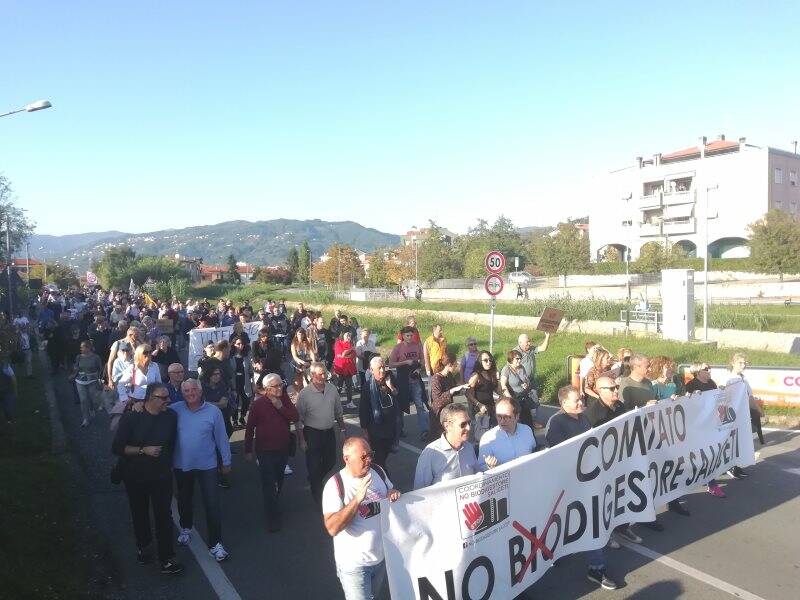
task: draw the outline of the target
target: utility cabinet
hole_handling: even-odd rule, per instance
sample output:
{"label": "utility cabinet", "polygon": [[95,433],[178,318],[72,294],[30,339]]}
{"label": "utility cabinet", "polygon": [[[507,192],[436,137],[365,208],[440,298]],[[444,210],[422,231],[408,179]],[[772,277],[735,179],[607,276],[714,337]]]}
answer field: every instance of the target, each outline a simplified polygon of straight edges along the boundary
{"label": "utility cabinet", "polygon": [[694,323],[695,319],[694,312],[694,269],[669,269],[662,271],[661,295],[662,299],[662,334],[664,338],[679,341],[691,341],[694,337]]}

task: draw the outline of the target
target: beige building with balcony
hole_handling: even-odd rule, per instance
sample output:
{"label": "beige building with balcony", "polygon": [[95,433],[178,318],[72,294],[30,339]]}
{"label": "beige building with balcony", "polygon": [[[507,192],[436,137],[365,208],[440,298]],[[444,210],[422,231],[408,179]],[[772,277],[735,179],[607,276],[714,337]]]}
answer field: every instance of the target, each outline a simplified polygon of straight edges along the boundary
{"label": "beige building with balcony", "polygon": [[748,144],[745,138],[730,142],[721,136],[710,143],[704,136],[696,146],[666,154],[656,154],[646,160],[640,157],[631,166],[609,173],[600,181],[598,200],[590,211],[590,244],[592,260],[601,260],[609,248],[616,248],[622,257],[626,248],[630,248],[632,260],[637,258],[643,245],[653,241],[681,246],[690,256],[705,257],[707,234],[709,257],[731,258],[748,256],[748,225],[760,218],[770,209],[779,209],[800,217],[800,187],[798,183],[800,156],[793,152]]}

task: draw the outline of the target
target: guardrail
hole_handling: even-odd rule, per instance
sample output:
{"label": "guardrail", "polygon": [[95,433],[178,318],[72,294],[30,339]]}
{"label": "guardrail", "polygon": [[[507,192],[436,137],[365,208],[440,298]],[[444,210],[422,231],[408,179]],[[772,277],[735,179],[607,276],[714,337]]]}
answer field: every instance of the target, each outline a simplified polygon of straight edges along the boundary
{"label": "guardrail", "polygon": [[620,311],[620,322],[625,323],[633,323],[649,325],[655,325],[658,332],[663,321],[663,315],[660,311],[648,310],[634,310],[628,311],[624,309]]}

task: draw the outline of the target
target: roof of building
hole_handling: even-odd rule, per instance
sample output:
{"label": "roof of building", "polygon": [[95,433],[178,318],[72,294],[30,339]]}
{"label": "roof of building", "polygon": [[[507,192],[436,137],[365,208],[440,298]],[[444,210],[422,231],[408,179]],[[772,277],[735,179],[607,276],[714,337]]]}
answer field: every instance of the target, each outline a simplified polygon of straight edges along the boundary
{"label": "roof of building", "polygon": [[[730,152],[739,148],[739,141],[715,140],[705,145],[705,154],[712,154]],[[661,155],[661,161],[677,160],[690,158],[696,155],[699,156],[701,149],[697,146],[696,146]]]}
{"label": "roof of building", "polygon": [[[11,258],[11,267],[25,267],[28,263],[28,258]],[[32,258],[29,261],[30,266],[39,266],[43,264],[42,262]],[[2,266],[5,267],[5,263],[2,263]]]}
{"label": "roof of building", "polygon": [[[228,265],[201,265],[200,270],[201,274],[222,273],[228,272]],[[250,265],[237,265],[237,272],[241,274],[252,274],[254,270],[254,266]]]}

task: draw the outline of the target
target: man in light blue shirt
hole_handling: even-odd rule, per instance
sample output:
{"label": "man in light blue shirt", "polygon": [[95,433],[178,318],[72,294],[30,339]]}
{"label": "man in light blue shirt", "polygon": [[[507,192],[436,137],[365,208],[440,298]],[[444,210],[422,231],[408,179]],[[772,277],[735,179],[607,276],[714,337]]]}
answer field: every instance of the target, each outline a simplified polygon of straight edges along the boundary
{"label": "man in light blue shirt", "polygon": [[518,422],[520,410],[520,405],[516,400],[509,398],[502,398],[496,402],[496,413],[498,425],[488,431],[481,437],[479,449],[479,464],[482,469],[492,468],[533,452],[536,447],[536,442],[532,429],[527,425]]}
{"label": "man in light blue shirt", "polygon": [[198,481],[207,521],[209,554],[219,562],[227,559],[228,553],[222,545],[221,534],[221,501],[219,489],[218,454],[221,460],[223,476],[229,474],[231,469],[231,451],[222,413],[218,407],[203,400],[201,383],[195,379],[187,379],[180,387],[186,401],[173,403],[168,407],[178,415],[177,438],[173,462],[178,494],[177,502],[181,529],[178,538],[178,544],[188,545],[193,527],[193,501],[194,481]]}
{"label": "man in light blue shirt", "polygon": [[440,421],[445,433],[439,438],[427,445],[419,456],[414,479],[414,490],[432,485],[436,483],[474,474],[480,471],[476,458],[473,445],[467,441],[470,429],[470,419],[466,408],[463,404],[452,403],[444,407],[440,413]]}

